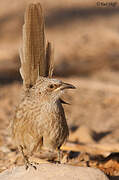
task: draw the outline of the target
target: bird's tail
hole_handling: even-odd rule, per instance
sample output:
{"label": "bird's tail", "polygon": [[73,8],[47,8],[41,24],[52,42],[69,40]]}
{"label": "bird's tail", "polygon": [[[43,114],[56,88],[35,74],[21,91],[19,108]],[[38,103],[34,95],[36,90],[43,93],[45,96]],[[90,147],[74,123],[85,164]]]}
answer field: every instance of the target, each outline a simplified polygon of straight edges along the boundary
{"label": "bird's tail", "polygon": [[20,73],[22,77],[25,88],[29,88],[33,86],[36,82],[39,76],[42,76],[51,78],[53,73],[53,48],[51,43],[46,41],[45,33],[44,28],[45,30],[44,21],[44,17],[42,8],[40,3],[38,2],[36,3],[30,3],[26,9],[25,15],[24,20],[25,18],[25,23],[23,26],[23,37],[22,46],[20,50],[20,56],[21,64]]}

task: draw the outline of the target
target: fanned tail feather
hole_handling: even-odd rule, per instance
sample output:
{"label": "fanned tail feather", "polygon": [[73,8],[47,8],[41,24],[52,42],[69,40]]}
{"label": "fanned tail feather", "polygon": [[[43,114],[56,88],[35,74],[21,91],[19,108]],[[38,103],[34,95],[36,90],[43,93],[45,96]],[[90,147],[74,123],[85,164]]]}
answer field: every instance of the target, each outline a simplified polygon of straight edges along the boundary
{"label": "fanned tail feather", "polygon": [[47,45],[46,47],[44,28],[44,17],[40,3],[30,3],[26,9],[25,16],[25,23],[23,27],[23,38],[22,49],[21,47],[20,52],[21,66],[20,71],[23,81],[24,86],[27,88],[29,88],[33,86],[36,82],[39,76],[43,76],[47,77],[48,75],[51,79],[53,72],[53,52],[52,47],[50,42],[47,43]]}

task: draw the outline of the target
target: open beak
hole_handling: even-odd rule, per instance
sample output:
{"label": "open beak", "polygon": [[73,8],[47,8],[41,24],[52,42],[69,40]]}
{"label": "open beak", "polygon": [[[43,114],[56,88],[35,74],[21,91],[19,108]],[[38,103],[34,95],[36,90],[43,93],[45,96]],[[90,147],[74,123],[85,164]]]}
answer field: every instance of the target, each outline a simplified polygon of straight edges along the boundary
{"label": "open beak", "polygon": [[61,88],[61,90],[68,89],[76,89],[76,87],[70,84],[66,83],[62,83],[60,90]]}

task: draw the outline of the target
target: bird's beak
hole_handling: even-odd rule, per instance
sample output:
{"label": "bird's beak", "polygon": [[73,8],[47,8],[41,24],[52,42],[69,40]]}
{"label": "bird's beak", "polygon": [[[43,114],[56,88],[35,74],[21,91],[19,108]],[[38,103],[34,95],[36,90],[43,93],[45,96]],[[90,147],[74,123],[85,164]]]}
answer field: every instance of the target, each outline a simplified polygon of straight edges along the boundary
{"label": "bird's beak", "polygon": [[76,87],[70,84],[66,83],[62,83],[61,87],[60,88],[61,90],[68,89],[76,89]]}

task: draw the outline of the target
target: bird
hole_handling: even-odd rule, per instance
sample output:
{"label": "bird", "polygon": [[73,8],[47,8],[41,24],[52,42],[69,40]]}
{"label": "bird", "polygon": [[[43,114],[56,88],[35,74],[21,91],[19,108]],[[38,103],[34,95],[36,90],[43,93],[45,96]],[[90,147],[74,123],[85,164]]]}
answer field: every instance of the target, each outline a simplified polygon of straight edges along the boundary
{"label": "bird", "polygon": [[69,131],[65,115],[64,109],[62,104],[68,104],[63,100],[61,98],[62,94],[68,89],[75,89],[74,85],[56,79],[52,77],[54,67],[53,62],[53,50],[51,42],[46,42],[44,27],[44,18],[42,9],[41,5],[38,1],[37,3],[30,3],[26,9],[25,16],[25,23],[23,27],[23,42],[22,47],[20,50],[20,54],[21,66],[20,70],[21,76],[23,80],[23,93],[20,101],[16,108],[14,115],[12,123],[12,136],[13,140],[23,156],[26,168],[28,170],[29,165],[33,165],[29,161],[29,156],[31,156],[36,152],[45,151],[52,152],[56,151],[58,153],[59,163],[60,161],[60,148],[67,139],[69,135]]}

